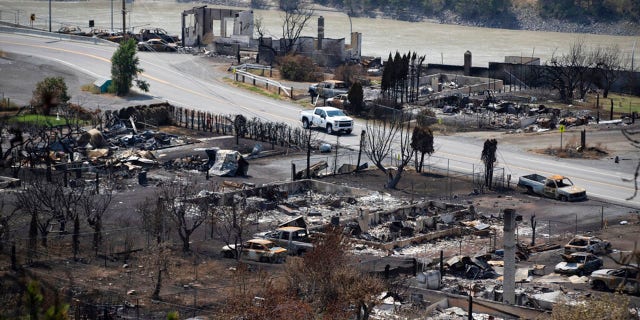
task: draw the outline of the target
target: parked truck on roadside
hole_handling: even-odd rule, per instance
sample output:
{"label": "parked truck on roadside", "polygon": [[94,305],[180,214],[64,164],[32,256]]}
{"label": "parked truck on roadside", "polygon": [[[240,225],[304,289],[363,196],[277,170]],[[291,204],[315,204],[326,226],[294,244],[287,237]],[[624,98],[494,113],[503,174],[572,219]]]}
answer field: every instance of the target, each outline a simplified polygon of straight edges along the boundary
{"label": "parked truck on roadside", "polygon": [[528,175],[522,176],[519,179],[518,186],[526,189],[528,193],[541,195],[547,197],[563,201],[576,201],[583,200],[587,198],[585,189],[580,187],[575,186],[569,178],[559,175],[554,175],[547,177],[537,174],[532,174]]}
{"label": "parked truck on roadside", "polygon": [[318,96],[321,98],[330,98],[336,96],[340,94],[346,94],[349,89],[346,83],[342,81],[334,80],[328,80],[315,84],[311,85],[308,91],[312,98]]}
{"label": "parked truck on roadside", "polygon": [[353,118],[346,116],[342,110],[332,107],[316,107],[313,111],[309,110],[305,110],[301,111],[300,116],[304,129],[314,126],[324,128],[329,135],[335,132],[345,132],[349,135],[353,129]]}
{"label": "parked truck on roadside", "polygon": [[255,237],[266,239],[275,243],[279,246],[288,250],[289,255],[301,255],[313,249],[313,245],[311,242],[311,238],[307,229],[301,227],[291,226],[284,227],[281,227],[269,232],[256,234]]}

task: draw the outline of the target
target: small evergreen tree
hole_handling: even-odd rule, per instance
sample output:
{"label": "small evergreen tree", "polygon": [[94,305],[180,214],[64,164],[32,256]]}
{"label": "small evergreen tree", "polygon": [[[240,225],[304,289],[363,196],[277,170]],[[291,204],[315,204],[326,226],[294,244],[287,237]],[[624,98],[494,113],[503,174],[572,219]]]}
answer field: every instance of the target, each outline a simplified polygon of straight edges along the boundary
{"label": "small evergreen tree", "polygon": [[481,160],[485,163],[485,186],[491,188],[494,169],[494,165],[497,160],[496,156],[497,148],[498,143],[496,139],[487,139],[484,144],[481,156]]}
{"label": "small evergreen tree", "polygon": [[[412,137],[411,146],[416,152],[415,162],[416,172],[422,172],[423,163],[425,154],[430,155],[434,153],[434,138],[432,130],[427,126],[415,126],[413,132]],[[420,157],[418,159],[417,155],[418,151],[420,153]]]}
{"label": "small evergreen tree", "polygon": [[135,39],[129,39],[129,40],[122,42],[119,47],[114,53],[111,59],[112,65],[111,69],[112,83],[109,89],[109,91],[119,96],[123,96],[128,94],[133,83],[134,80],[138,88],[147,93],[149,89],[149,85],[145,80],[138,79],[138,75],[143,72],[143,69],[139,68],[139,59],[136,55],[137,49]]}
{"label": "small evergreen tree", "polygon": [[348,94],[348,99],[350,104],[349,108],[353,113],[357,114],[361,112],[363,108],[364,95],[362,86],[359,82],[355,82],[350,88]]}

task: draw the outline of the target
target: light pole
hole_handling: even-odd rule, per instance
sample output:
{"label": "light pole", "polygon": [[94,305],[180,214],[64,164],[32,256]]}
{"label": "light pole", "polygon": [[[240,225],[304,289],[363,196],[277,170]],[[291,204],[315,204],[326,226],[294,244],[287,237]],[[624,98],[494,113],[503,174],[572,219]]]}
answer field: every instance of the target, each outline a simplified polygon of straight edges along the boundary
{"label": "light pole", "polygon": [[111,22],[110,20],[111,24],[111,28],[110,30],[112,34],[114,29],[113,26],[113,0],[111,0]]}
{"label": "light pole", "polygon": [[52,21],[51,21],[52,19],[51,0],[49,0],[49,32],[52,32]]}

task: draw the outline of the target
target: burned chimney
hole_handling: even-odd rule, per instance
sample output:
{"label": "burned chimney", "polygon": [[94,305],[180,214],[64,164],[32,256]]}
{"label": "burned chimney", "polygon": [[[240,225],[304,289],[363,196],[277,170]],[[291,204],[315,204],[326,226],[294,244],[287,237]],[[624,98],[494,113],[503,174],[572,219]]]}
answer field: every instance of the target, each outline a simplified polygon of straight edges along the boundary
{"label": "burned chimney", "polygon": [[317,50],[322,50],[322,44],[324,36],[324,20],[323,16],[319,16],[318,21],[318,27],[317,46]]}
{"label": "burned chimney", "polygon": [[470,51],[466,51],[464,54],[464,75],[467,76],[471,76],[472,59],[472,55]]}
{"label": "burned chimney", "polygon": [[503,287],[503,303],[511,305],[515,304],[515,275],[516,271],[515,258],[516,245],[515,240],[516,214],[514,209],[504,209],[503,216],[504,228],[503,226],[504,236],[503,240],[504,250],[504,264]]}

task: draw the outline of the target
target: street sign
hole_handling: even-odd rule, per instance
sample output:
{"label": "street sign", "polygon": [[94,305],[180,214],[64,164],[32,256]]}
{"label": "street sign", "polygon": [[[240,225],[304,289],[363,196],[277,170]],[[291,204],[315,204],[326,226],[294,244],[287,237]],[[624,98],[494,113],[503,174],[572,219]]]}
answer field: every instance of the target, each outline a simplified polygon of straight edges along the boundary
{"label": "street sign", "polygon": [[561,133],[565,132],[565,125],[559,125],[559,130]]}

